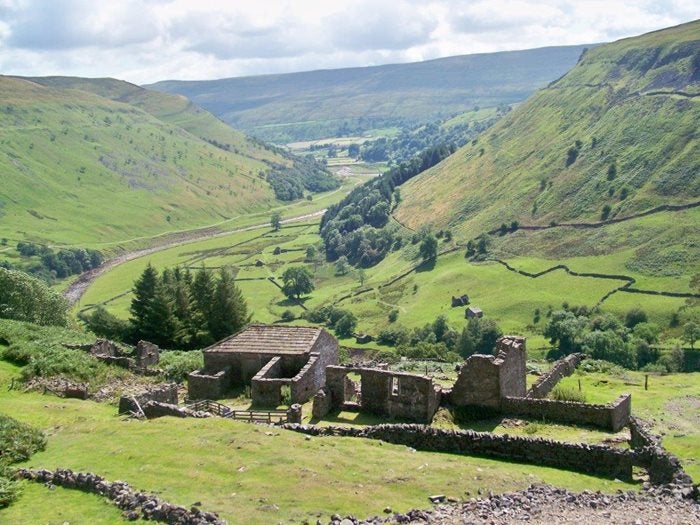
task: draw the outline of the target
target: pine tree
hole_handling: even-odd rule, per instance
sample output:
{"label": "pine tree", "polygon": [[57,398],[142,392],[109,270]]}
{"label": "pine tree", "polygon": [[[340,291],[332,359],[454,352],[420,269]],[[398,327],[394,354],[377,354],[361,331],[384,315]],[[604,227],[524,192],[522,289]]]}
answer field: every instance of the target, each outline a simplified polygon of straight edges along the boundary
{"label": "pine tree", "polygon": [[148,319],[150,310],[155,296],[158,279],[157,271],[149,263],[139,278],[134,284],[133,292],[134,294],[130,307],[133,336],[134,340],[145,339],[150,329]]}
{"label": "pine tree", "polygon": [[210,271],[203,267],[195,275],[190,288],[191,313],[190,320],[190,331],[192,344],[205,346],[215,342],[210,333],[209,322],[212,312],[212,300],[215,290],[215,285]]}
{"label": "pine tree", "polygon": [[230,272],[223,267],[220,272],[213,297],[211,313],[209,319],[210,334],[214,340],[219,340],[239,331],[249,320],[246,303],[240,290],[236,285]]}

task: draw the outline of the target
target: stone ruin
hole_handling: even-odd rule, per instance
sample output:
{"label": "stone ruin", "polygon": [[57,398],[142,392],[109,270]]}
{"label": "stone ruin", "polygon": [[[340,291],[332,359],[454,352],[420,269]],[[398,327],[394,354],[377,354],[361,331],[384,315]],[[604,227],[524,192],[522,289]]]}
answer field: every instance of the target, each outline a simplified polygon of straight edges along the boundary
{"label": "stone ruin", "polygon": [[[440,387],[434,384],[432,378],[413,374],[374,369],[337,366],[328,366],[326,370],[326,386],[319,391],[314,398],[313,411],[313,418],[321,418],[334,409],[356,410],[393,418],[397,418],[426,423],[430,423],[440,404]],[[352,381],[347,375],[353,372],[360,376],[359,384]]]}
{"label": "stone ruin", "polygon": [[[630,395],[624,395],[614,402],[604,405],[567,402],[540,398],[545,390],[550,391],[560,379],[573,371],[582,356],[571,356],[559,361],[528,392],[526,382],[526,366],[527,354],[525,337],[505,336],[497,339],[495,355],[473,354],[461,365],[457,379],[451,388],[444,388],[433,382],[432,378],[420,375],[369,368],[330,366],[326,367],[326,384],[315,394],[313,402],[313,418],[320,419],[330,412],[338,410],[354,410],[388,417],[429,424],[439,406],[487,409],[497,413],[591,425],[616,431],[628,423],[631,413]],[[359,376],[358,383],[350,379],[350,373]]]}
{"label": "stone ruin", "polygon": [[99,339],[91,345],[78,345],[64,344],[64,347],[84,350],[89,352],[95,358],[106,363],[122,367],[136,373],[147,374],[151,373],[151,368],[159,363],[160,354],[160,350],[158,346],[146,341],[140,340],[134,350],[125,350],[114,342],[104,339]]}
{"label": "stone ruin", "polygon": [[250,386],[253,405],[264,406],[276,406],[282,403],[282,387],[288,387],[292,403],[303,403],[313,396],[326,382],[326,366],[338,364],[338,342],[322,328],[299,326],[251,325],[240,332],[215,344],[204,350],[204,368],[189,375],[188,398],[193,399],[219,399],[233,386]]}
{"label": "stone ruin", "polygon": [[452,296],[451,299],[451,307],[459,307],[466,306],[469,304],[469,300],[468,295],[464,294],[458,297]]}
{"label": "stone ruin", "polygon": [[476,354],[469,357],[461,367],[456,381],[451,390],[445,392],[447,398],[453,406],[476,406],[498,408],[503,397],[524,397],[526,393],[526,363],[527,355],[525,338],[512,336],[505,336],[498,339],[496,345],[496,355],[486,355]]}

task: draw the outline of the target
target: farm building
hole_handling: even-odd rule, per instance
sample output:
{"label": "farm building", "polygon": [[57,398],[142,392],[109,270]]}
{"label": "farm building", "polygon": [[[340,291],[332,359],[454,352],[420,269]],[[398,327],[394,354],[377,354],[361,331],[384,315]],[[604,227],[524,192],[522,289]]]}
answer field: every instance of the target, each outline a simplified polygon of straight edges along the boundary
{"label": "farm building", "polygon": [[322,328],[299,326],[250,325],[242,331],[216,343],[204,350],[204,368],[189,375],[188,395],[190,399],[216,399],[222,397],[227,390],[234,386],[250,386],[252,400],[254,405],[275,406],[281,403],[283,386],[290,388],[292,402],[302,403],[314,395],[325,383],[325,366],[338,364],[338,342]]}
{"label": "farm building", "polygon": [[482,318],[483,316],[483,311],[479,308],[475,306],[471,306],[466,309],[465,314],[465,318],[471,319],[474,318]]}

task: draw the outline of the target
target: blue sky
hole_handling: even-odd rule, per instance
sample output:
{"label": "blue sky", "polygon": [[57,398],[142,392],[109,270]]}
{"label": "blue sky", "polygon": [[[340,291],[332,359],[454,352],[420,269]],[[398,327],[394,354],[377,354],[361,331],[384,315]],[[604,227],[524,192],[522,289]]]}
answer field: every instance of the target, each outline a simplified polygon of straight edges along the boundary
{"label": "blue sky", "polygon": [[232,0],[0,0],[0,73],[22,75],[69,75],[95,77],[110,76],[142,84],[165,79],[201,79],[414,61],[454,55],[558,45],[605,42],[658,29],[700,18],[700,0],[637,1],[621,0],[344,0]]}

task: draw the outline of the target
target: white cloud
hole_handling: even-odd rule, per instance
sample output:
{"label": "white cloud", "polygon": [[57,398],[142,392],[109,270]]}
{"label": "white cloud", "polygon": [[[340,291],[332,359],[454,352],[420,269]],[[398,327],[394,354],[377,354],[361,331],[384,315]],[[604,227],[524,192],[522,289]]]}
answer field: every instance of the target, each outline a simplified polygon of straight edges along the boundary
{"label": "white cloud", "polygon": [[341,3],[318,0],[259,0],[255,1],[199,0],[0,0],[0,71],[6,74],[45,75],[112,76],[143,83],[169,78],[198,79],[411,61],[479,52],[608,41],[688,21],[699,15],[698,0],[350,0]]}

